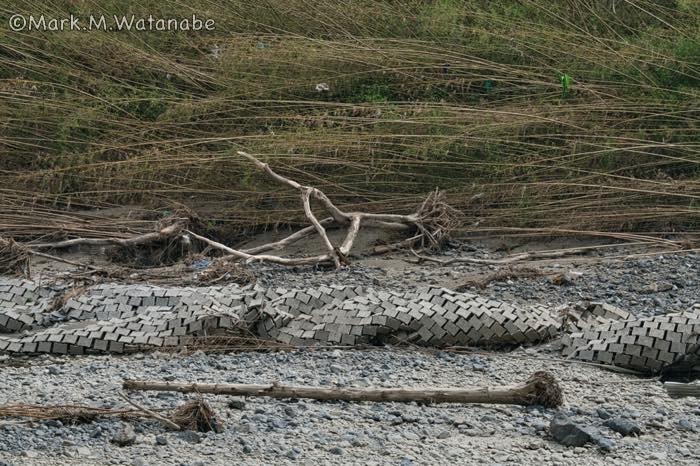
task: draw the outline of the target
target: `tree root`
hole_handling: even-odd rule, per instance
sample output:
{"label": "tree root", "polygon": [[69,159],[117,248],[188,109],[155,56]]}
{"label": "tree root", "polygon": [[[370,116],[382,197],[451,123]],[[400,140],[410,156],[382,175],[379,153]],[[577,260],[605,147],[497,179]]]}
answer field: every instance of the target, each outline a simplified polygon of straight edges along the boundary
{"label": "tree root", "polygon": [[[345,212],[335,205],[323,192],[316,188],[302,185],[273,171],[269,165],[247,153],[238,151],[238,154],[248,159],[273,179],[300,192],[304,212],[311,225],[302,229],[279,241],[246,250],[237,250],[187,230],[186,233],[203,242],[232,256],[247,262],[268,262],[292,266],[331,263],[337,268],[349,263],[348,256],[352,249],[361,228],[366,225],[395,230],[412,230],[417,233],[406,245],[418,245],[426,249],[439,248],[458,224],[459,213],[443,201],[442,193],[437,190],[431,193],[413,214],[406,215],[396,214],[378,214],[363,212]],[[270,250],[278,250],[315,232],[320,236],[326,250],[324,254],[308,257],[290,258],[272,255],[260,254]],[[326,226],[343,226],[347,229],[345,238],[339,246],[334,244],[327,235]],[[317,200],[331,216],[320,221],[314,213],[311,206],[311,199]]]}

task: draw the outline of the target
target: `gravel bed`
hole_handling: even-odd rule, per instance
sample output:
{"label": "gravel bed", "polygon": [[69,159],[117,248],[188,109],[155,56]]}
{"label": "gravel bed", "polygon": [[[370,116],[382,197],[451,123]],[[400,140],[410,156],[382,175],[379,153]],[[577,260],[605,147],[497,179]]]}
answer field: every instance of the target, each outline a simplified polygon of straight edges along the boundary
{"label": "gravel bed", "polygon": [[[519,351],[508,354],[461,354],[395,349],[362,350],[297,351],[289,353],[253,353],[210,355],[198,353],[187,356],[152,354],[126,357],[36,358],[27,367],[3,367],[5,384],[0,391],[0,403],[29,402],[42,404],[79,403],[102,406],[123,406],[117,395],[123,378],[172,379],[181,381],[266,383],[275,380],[285,383],[349,386],[438,386],[499,385],[521,381],[534,371],[544,369],[552,372],[561,382],[567,403],[559,410],[506,406],[470,405],[432,405],[301,401],[291,402],[261,398],[240,399],[210,395],[206,397],[227,425],[221,434],[172,433],[154,421],[134,421],[135,443],[120,448],[111,441],[126,424],[118,420],[103,420],[87,424],[63,425],[56,421],[0,427],[0,459],[12,465],[89,464],[177,465],[240,464],[532,464],[544,462],[558,464],[697,464],[700,458],[696,443],[700,440],[700,407],[696,399],[669,399],[660,383],[577,364],[553,362]],[[608,451],[593,443],[578,447],[565,447],[549,439],[548,426],[557,412],[570,420],[597,431],[611,443]],[[148,392],[132,394],[133,400],[150,407],[172,408],[183,402],[186,395]],[[641,435],[624,437],[603,424],[609,418],[623,418],[639,426]]]}
{"label": "gravel bed", "polygon": [[[558,410],[502,405],[434,405],[300,401],[205,396],[226,425],[222,433],[171,432],[153,420],[129,421],[105,419],[85,424],[65,425],[57,420],[18,424],[4,419],[0,429],[0,465],[92,465],[331,464],[417,465],[422,464],[650,464],[700,464],[700,403],[694,398],[670,399],[659,382],[577,363],[562,362],[546,345],[539,348],[519,348],[509,353],[481,351],[461,354],[418,348],[379,348],[364,350],[299,350],[294,352],[178,355],[158,353],[123,356],[41,357],[0,359],[0,404],[13,403],[55,404],[77,403],[108,407],[124,406],[118,395],[123,378],[208,382],[305,384],[329,386],[446,386],[498,385],[523,381],[535,370],[551,370],[565,391],[565,405]],[[581,300],[602,300],[642,316],[684,310],[699,299],[700,255],[687,254],[623,259],[596,255],[588,261],[550,260],[536,265],[550,276],[501,281],[470,291],[508,301],[538,303],[554,306]],[[262,286],[311,287],[326,284],[356,284],[409,289],[421,283],[451,287],[470,276],[493,272],[502,268],[471,265],[442,266],[367,258],[339,272],[254,265],[254,270]],[[152,408],[174,408],[188,397],[178,394],[148,392],[131,394],[133,400]],[[562,424],[590,441],[579,446],[565,446],[551,436]],[[578,271],[577,278],[564,285],[553,284],[552,273]],[[445,258],[468,253],[481,258],[484,252],[463,246],[443,254]],[[125,439],[126,447],[114,442]]]}

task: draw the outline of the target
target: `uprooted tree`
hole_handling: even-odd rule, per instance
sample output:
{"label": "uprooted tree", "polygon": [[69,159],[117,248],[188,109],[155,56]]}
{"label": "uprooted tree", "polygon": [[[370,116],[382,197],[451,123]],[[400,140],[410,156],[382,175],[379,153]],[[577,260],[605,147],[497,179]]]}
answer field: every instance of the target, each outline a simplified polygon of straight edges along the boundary
{"label": "uprooted tree", "polygon": [[[413,214],[385,214],[342,210],[324,193],[315,187],[303,185],[273,171],[268,164],[245,152],[238,151],[239,155],[251,161],[261,170],[276,181],[298,191],[300,195],[304,212],[309,225],[280,240],[252,248],[238,250],[187,229],[186,219],[177,218],[167,225],[161,224],[157,231],[128,238],[76,238],[50,243],[19,244],[7,242],[5,248],[13,247],[13,262],[6,265],[8,269],[17,267],[22,258],[28,255],[36,255],[65,262],[70,262],[39,251],[48,249],[58,249],[81,245],[111,245],[119,247],[126,247],[179,237],[187,243],[193,238],[225,253],[224,259],[242,260],[246,262],[268,262],[291,266],[319,264],[331,264],[338,268],[349,262],[348,257],[362,227],[375,227],[389,230],[406,232],[408,237],[404,240],[382,248],[386,251],[403,247],[425,249],[437,249],[449,238],[450,234],[459,224],[459,212],[445,202],[443,193],[436,189],[427,196]],[[265,254],[269,251],[277,251],[315,233],[319,235],[326,251],[315,256],[293,257]],[[327,233],[327,228],[346,228],[345,236],[341,244],[333,244]],[[318,201],[329,216],[320,220],[312,210],[312,200]],[[21,251],[22,257],[17,256],[17,251]]]}
{"label": "uprooted tree", "polygon": [[[273,179],[294,189],[299,191],[305,215],[311,224],[281,240],[246,250],[237,250],[187,230],[191,236],[246,262],[261,261],[289,265],[302,265],[326,263],[333,263],[336,268],[348,263],[347,258],[362,227],[369,226],[409,232],[413,235],[401,243],[408,247],[418,245],[422,248],[436,249],[448,238],[450,233],[458,224],[459,213],[445,202],[442,194],[439,190],[432,191],[414,213],[406,215],[396,214],[382,214],[363,212],[347,212],[342,210],[331,201],[325,193],[315,187],[302,185],[273,171],[269,165],[247,153],[239,151],[238,154],[248,159]],[[315,232],[320,236],[326,250],[323,254],[308,257],[290,258],[261,253],[272,250],[279,250]],[[340,245],[333,244],[325,230],[330,226],[347,228],[346,236]],[[324,208],[330,216],[319,220],[312,210],[311,199],[317,200]]]}

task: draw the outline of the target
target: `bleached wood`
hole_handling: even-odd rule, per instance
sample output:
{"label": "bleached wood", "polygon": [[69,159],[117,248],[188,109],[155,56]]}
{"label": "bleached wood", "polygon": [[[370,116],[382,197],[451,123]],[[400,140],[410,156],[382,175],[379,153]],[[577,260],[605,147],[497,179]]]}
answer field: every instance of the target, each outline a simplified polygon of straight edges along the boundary
{"label": "bleached wood", "polygon": [[122,387],[128,390],[173,391],[183,393],[206,393],[222,395],[247,396],[262,396],[274,398],[306,398],[320,400],[328,400],[389,402],[476,403],[534,405],[543,405],[549,407],[555,407],[562,404],[562,392],[555,378],[546,372],[537,372],[524,382],[507,386],[452,388],[355,388],[300,386],[283,385],[278,383],[264,384],[229,384],[185,383],[133,380],[125,380]]}
{"label": "bleached wood", "polygon": [[45,243],[25,244],[32,249],[58,249],[81,245],[99,246],[114,245],[126,247],[139,245],[166,239],[177,235],[184,229],[184,224],[180,222],[176,222],[156,232],[125,238],[110,237],[106,238],[76,238],[57,242]]}

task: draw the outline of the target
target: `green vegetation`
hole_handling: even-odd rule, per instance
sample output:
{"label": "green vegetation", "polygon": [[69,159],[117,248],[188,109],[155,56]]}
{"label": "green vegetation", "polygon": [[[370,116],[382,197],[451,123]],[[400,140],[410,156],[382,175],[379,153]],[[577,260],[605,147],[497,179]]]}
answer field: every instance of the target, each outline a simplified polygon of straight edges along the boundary
{"label": "green vegetation", "polygon": [[[698,229],[700,214],[700,5],[695,0],[566,0],[406,0],[168,1],[123,2],[8,0],[0,9],[0,199],[62,207],[142,204],[156,208],[172,204],[189,207],[206,220],[240,227],[285,222],[298,215],[296,194],[272,184],[234,154],[245,149],[274,164],[278,171],[318,186],[340,201],[377,211],[409,210],[435,186],[448,191],[450,201],[467,213],[465,229],[513,227],[672,231]],[[213,18],[217,28],[210,32],[9,31],[8,20],[13,13],[42,13],[49,17],[127,14],[142,16]]]}

